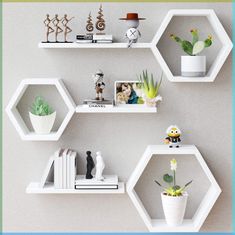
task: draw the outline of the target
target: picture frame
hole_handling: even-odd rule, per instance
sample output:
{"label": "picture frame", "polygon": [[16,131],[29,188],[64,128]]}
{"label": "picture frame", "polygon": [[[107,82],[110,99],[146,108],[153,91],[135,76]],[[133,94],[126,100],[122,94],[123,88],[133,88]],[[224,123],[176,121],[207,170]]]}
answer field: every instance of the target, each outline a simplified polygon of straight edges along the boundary
{"label": "picture frame", "polygon": [[139,106],[144,105],[145,102],[144,101],[142,95],[143,97],[143,92],[140,86],[141,82],[137,80],[133,80],[135,81],[115,81],[114,88],[114,97],[115,105],[118,106]]}

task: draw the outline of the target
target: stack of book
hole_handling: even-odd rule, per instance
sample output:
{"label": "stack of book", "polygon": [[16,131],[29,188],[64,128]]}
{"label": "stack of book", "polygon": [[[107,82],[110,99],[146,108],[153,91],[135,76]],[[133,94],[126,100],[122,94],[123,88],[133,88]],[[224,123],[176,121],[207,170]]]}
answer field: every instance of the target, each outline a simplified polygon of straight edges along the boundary
{"label": "stack of book", "polygon": [[97,189],[101,190],[110,189],[118,189],[118,176],[116,175],[104,175],[104,179],[103,181],[99,181],[94,178],[90,179],[86,179],[85,176],[86,175],[78,175],[76,176],[75,185],[75,189],[80,190],[92,190]]}
{"label": "stack of book", "polygon": [[74,189],[77,170],[77,160],[76,158],[77,154],[75,151],[68,149],[59,149],[50,157],[47,164],[41,179],[40,183],[40,187],[43,188],[45,185],[50,184],[54,184],[55,189]]}
{"label": "stack of book", "polygon": [[114,101],[112,100],[105,100],[101,101],[92,99],[86,99],[88,100],[84,100],[83,105],[83,107],[88,108],[110,108],[114,106]]}
{"label": "stack of book", "polygon": [[68,149],[60,149],[55,153],[54,168],[54,187],[58,189],[74,189],[76,173],[77,166],[77,162],[76,157],[77,153],[75,151]]}
{"label": "stack of book", "polygon": [[112,43],[113,41],[113,39],[112,35],[107,35],[103,34],[105,35],[93,35],[93,42],[96,43]]}
{"label": "stack of book", "polygon": [[76,42],[79,43],[92,43],[93,41],[93,35],[77,35],[76,38]]}

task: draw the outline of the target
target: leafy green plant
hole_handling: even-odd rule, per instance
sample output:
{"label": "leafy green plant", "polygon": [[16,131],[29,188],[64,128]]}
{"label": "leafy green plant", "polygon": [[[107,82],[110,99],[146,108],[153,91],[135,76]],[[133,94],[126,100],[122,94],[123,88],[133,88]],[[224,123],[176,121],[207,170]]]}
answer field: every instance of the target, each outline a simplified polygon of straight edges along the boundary
{"label": "leafy green plant", "polygon": [[192,180],[187,183],[182,187],[176,184],[176,177],[177,161],[174,159],[173,158],[170,162],[172,172],[173,170],[173,175],[165,174],[163,176],[163,180],[170,186],[168,187],[163,187],[156,179],[155,181],[159,186],[164,188],[164,193],[169,196],[182,196],[183,193],[186,187],[190,185],[192,182]]}
{"label": "leafy green plant", "polygon": [[143,91],[146,96],[147,97],[151,99],[156,97],[158,94],[159,89],[162,81],[162,76],[163,76],[162,74],[159,82],[156,81],[154,82],[153,74],[152,73],[150,78],[147,70],[143,70],[142,74],[138,77],[142,85],[142,87],[141,85]]}
{"label": "leafy green plant", "polygon": [[34,102],[31,107],[31,113],[38,116],[44,116],[49,115],[53,113],[53,110],[48,104],[41,96],[37,96],[34,101]]}
{"label": "leafy green plant", "polygon": [[206,48],[211,46],[212,44],[212,37],[210,34],[204,41],[200,41],[199,39],[198,30],[196,29],[192,29],[190,32],[192,36],[192,42],[186,41],[188,40],[183,40],[179,37],[173,34],[170,35],[171,38],[175,41],[180,44],[184,52],[191,56],[194,56],[198,54],[204,50]]}

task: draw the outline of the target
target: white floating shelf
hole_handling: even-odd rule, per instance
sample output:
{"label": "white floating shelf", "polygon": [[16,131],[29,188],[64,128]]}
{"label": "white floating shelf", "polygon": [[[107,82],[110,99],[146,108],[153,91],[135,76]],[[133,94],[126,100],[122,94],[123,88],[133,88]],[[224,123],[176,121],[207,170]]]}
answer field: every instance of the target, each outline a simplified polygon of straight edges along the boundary
{"label": "white floating shelf", "polygon": [[[106,48],[113,49],[117,48],[122,49],[127,49],[127,43],[79,43],[73,42],[75,43],[39,43],[38,47],[40,48],[55,49],[63,48],[66,49],[72,48],[83,49],[93,48],[94,49],[102,49]],[[133,44],[132,44],[131,48],[151,48],[151,43],[135,43]]]}
{"label": "white floating shelf", "polygon": [[[177,148],[171,148],[167,145],[149,145],[146,149],[143,155],[132,174],[127,183],[127,192],[129,196],[140,215],[150,232],[195,232],[199,231],[220,194],[221,190],[219,186],[207,165],[198,149],[193,145],[184,145]],[[138,181],[143,173],[145,169],[152,157],[164,157],[164,155],[193,155],[196,159],[200,165],[206,176],[210,182],[210,186],[208,190],[202,200],[200,204],[192,218],[188,220],[184,220],[183,225],[175,227],[171,227],[166,224],[165,220],[158,220],[151,218],[143,203],[136,192],[135,187]]]}
{"label": "white floating shelf", "polygon": [[[160,230],[162,232],[194,232],[198,232],[196,231],[198,230],[194,229],[193,220],[189,219],[187,219],[183,220],[183,223],[179,226],[168,226],[165,220],[157,219],[158,220],[153,220],[151,221],[153,229],[153,232],[158,232]],[[156,230],[154,229],[155,227],[156,229]]]}
{"label": "white floating shelf", "polygon": [[147,106],[139,107],[132,107],[116,106],[109,108],[90,108],[84,107],[81,105],[76,107],[76,113],[155,113],[157,112],[157,108],[155,107],[145,107]]}
{"label": "white floating shelf", "polygon": [[31,182],[26,189],[26,193],[31,194],[124,194],[125,192],[125,185],[123,182],[119,182],[118,185],[118,189],[106,189],[86,190],[68,189],[55,189],[53,183],[48,184],[42,188],[40,187],[40,183],[36,182]]}

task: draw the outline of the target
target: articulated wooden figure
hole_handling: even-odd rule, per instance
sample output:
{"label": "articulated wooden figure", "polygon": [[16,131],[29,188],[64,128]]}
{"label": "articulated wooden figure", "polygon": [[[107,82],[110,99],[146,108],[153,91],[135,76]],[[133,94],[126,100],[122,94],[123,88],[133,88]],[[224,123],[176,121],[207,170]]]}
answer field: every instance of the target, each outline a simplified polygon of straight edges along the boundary
{"label": "articulated wooden figure", "polygon": [[47,43],[50,42],[49,39],[49,34],[53,33],[54,31],[54,29],[50,26],[52,25],[50,25],[52,21],[49,16],[49,14],[46,15],[46,20],[45,18],[44,23],[47,29],[46,37],[46,41]]}
{"label": "articulated wooden figure", "polygon": [[61,22],[63,25],[65,29],[64,30],[64,42],[68,43],[67,39],[67,35],[72,32],[72,30],[69,26],[68,28],[68,23],[75,17],[73,17],[69,19],[67,18],[67,14],[65,14],[63,20],[62,18],[62,22]]}

